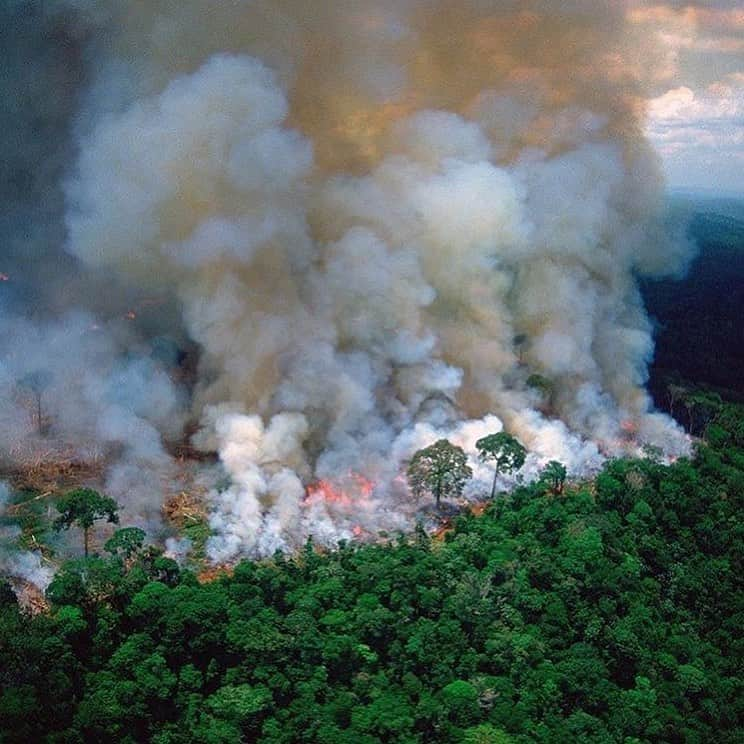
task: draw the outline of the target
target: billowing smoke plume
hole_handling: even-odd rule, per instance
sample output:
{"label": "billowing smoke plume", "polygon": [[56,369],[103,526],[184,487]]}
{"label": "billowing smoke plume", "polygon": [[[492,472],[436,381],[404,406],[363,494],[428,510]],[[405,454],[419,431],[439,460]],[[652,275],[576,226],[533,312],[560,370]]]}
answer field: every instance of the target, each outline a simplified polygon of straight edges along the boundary
{"label": "billowing smoke plume", "polygon": [[[595,469],[604,456],[655,444],[671,456],[686,452],[687,439],[671,420],[653,411],[643,384],[654,344],[634,277],[640,274],[680,274],[689,258],[689,246],[665,233],[656,160],[640,134],[644,69],[653,63],[653,49],[624,25],[624,3],[590,0],[343,0],[313,4],[291,0],[143,2],[68,0],[42,19],[66,27],[86,76],[76,89],[74,111],[58,114],[77,154],[53,172],[47,187],[64,191],[64,249],[76,262],[62,317],[21,320],[22,300],[9,307],[11,333],[0,358],[6,432],[30,437],[28,407],[9,403],[21,380],[43,380],[50,428],[61,437],[118,449],[107,484],[134,514],[160,509],[159,484],[174,466],[161,442],[178,440],[187,419],[200,425],[193,444],[220,457],[221,467],[211,484],[211,555],[216,561],[295,548],[311,534],[322,543],[409,526],[417,506],[399,475],[413,450],[446,435],[473,453],[476,438],[506,427],[529,447],[528,474],[549,458],[561,459],[574,474]],[[165,338],[176,350],[190,344],[198,350],[198,370],[188,390],[174,378],[175,360],[158,353]],[[146,321],[123,322],[118,302],[160,297]]]}

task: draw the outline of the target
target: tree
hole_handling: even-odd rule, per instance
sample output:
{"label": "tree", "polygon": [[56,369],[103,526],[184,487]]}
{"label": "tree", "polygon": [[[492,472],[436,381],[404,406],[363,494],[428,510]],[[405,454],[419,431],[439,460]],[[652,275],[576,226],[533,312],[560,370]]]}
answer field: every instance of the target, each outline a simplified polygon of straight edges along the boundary
{"label": "tree", "polygon": [[704,391],[694,392],[687,395],[683,398],[684,405],[688,412],[689,428],[690,433],[694,435],[696,427],[699,432],[703,432],[709,423],[714,422],[718,414],[723,406],[723,402],[719,394],[703,390]]}
{"label": "tree", "polygon": [[30,373],[20,380],[20,385],[28,390],[34,397],[36,423],[39,436],[43,436],[45,432],[45,426],[42,405],[42,400],[44,392],[51,382],[52,378],[51,374],[45,370],[39,370]]}
{"label": "tree", "polygon": [[475,687],[467,681],[458,679],[445,686],[441,692],[441,700],[444,708],[453,722],[460,725],[466,725],[477,721],[480,713],[478,702],[478,693]]}
{"label": "tree", "polygon": [[451,444],[447,439],[440,439],[432,445],[416,452],[410,461],[407,473],[408,481],[412,490],[417,496],[428,492],[433,494],[435,498],[437,509],[440,508],[441,497],[449,498],[461,495],[464,485],[472,475],[472,470],[467,464],[467,456],[461,447]]}
{"label": "tree", "polygon": [[489,435],[478,440],[475,445],[482,461],[493,461],[495,469],[491,492],[491,499],[495,498],[497,477],[500,472],[508,473],[521,468],[525,461],[526,449],[516,438],[505,432]]}
{"label": "tree", "polygon": [[68,529],[74,524],[83,529],[85,557],[89,556],[89,531],[94,522],[105,517],[109,523],[118,523],[118,505],[114,500],[101,494],[91,488],[79,488],[69,492],[59,499],[56,506],[61,515],[53,522],[54,530]]}
{"label": "tree", "polygon": [[0,609],[10,606],[11,607],[17,607],[17,600],[16,595],[11,586],[7,581],[0,579]]}
{"label": "tree", "polygon": [[146,535],[145,531],[136,527],[126,527],[116,531],[112,537],[104,543],[104,550],[109,553],[115,556],[121,556],[125,561],[129,561],[133,556],[140,551],[143,545]]}
{"label": "tree", "polygon": [[685,397],[689,391],[685,387],[670,382],[667,386],[667,390],[669,402],[669,412],[671,416],[675,415],[674,409],[677,402]]}
{"label": "tree", "polygon": [[521,365],[523,362],[524,350],[524,346],[529,337],[525,334],[516,334],[513,339],[513,343],[515,347],[518,351],[518,358]]}
{"label": "tree", "polygon": [[541,472],[541,480],[546,481],[550,484],[550,490],[555,494],[562,493],[567,474],[566,466],[557,461],[553,460],[548,462]]}
{"label": "tree", "polygon": [[123,576],[121,567],[111,560],[95,556],[88,558],[81,558],[65,561],[58,571],[47,589],[46,596],[55,605],[75,605],[90,611],[99,603],[113,598],[121,589]]}

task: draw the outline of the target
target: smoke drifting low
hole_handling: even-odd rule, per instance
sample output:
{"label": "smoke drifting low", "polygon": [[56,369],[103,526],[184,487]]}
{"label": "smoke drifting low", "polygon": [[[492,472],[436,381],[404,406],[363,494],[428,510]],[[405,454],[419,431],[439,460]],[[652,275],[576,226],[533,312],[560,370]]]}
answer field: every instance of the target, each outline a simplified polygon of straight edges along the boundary
{"label": "smoke drifting low", "polygon": [[[653,411],[644,385],[654,343],[636,283],[637,275],[683,273],[691,247],[665,230],[656,160],[641,134],[644,66],[654,64],[650,42],[625,26],[623,2],[430,0],[303,3],[295,0],[199,2],[68,0],[45,14],[33,3],[10,4],[47,49],[63,44],[47,30],[62,27],[81,69],[72,95],[38,97],[50,108],[37,114],[61,132],[46,182],[27,197],[24,224],[7,227],[14,244],[23,245],[22,233],[50,236],[36,262],[9,260],[8,275],[22,269],[27,293],[0,292],[7,333],[0,346],[1,435],[14,441],[39,438],[18,395],[24,381],[43,379],[48,430],[41,434],[83,446],[102,445],[112,457],[106,486],[124,505],[125,522],[145,515],[155,531],[163,486],[175,466],[162,443],[179,439],[187,422],[199,422],[193,444],[220,457],[219,473],[206,469],[201,477],[210,487],[211,558],[221,561],[294,549],[311,535],[321,544],[410,526],[418,506],[399,477],[406,459],[418,448],[446,435],[473,454],[475,439],[506,427],[529,447],[528,478],[548,459],[561,459],[574,474],[592,472],[606,456],[656,445],[671,457],[688,451],[687,438],[671,419]],[[176,382],[177,349],[198,348],[197,379],[187,387]],[[125,304],[161,297],[163,311],[124,321]],[[33,210],[45,190],[64,195],[58,214]],[[21,144],[28,158],[45,148],[29,133]],[[44,283],[58,261],[65,279]]]}

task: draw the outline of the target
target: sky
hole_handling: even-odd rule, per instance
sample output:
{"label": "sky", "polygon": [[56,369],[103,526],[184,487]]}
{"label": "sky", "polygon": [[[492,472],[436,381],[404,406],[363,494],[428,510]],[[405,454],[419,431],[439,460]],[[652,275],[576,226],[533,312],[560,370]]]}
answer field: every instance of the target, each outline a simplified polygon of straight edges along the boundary
{"label": "sky", "polygon": [[629,3],[628,20],[639,32],[652,33],[658,46],[658,66],[649,72],[647,135],[661,156],[669,189],[702,189],[744,197],[744,7],[740,1],[710,0],[705,2]]}

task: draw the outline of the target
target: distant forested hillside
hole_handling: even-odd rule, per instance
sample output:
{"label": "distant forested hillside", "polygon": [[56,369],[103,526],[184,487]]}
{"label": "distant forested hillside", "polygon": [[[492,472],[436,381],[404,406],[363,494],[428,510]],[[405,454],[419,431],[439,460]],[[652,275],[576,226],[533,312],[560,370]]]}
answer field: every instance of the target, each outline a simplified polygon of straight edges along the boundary
{"label": "distant forested hillside", "polygon": [[[716,201],[699,203],[690,220],[689,234],[698,244],[699,252],[686,278],[681,281],[644,282],[642,288],[648,311],[658,324],[655,358],[651,368],[651,388],[659,407],[666,408],[668,403],[666,388],[670,380],[683,380],[719,389],[744,401],[744,203],[726,200],[720,203]],[[691,211],[689,203],[682,210],[677,203],[678,212]]]}

